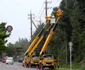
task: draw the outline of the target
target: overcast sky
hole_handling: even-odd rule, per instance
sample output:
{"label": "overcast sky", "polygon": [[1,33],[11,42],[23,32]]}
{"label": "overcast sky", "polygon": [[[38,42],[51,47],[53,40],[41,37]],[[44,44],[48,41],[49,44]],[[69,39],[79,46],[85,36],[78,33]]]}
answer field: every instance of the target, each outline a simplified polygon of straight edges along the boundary
{"label": "overcast sky", "polygon": [[[3,22],[7,22],[7,27],[9,25],[13,26],[13,30],[11,34],[10,38],[8,38],[8,43],[11,42],[12,43],[16,43],[14,42],[18,41],[19,38],[27,38],[29,41],[30,37],[30,20],[28,18],[28,14],[30,14],[30,9],[34,15],[35,13],[35,17],[34,21],[36,24],[37,25],[40,23],[35,21],[39,21],[41,17],[42,22],[44,22],[45,12],[45,5],[44,7],[45,3],[45,0],[0,0],[0,23]],[[58,6],[59,6],[59,4],[61,0],[48,0],[48,1],[53,3],[49,3],[48,6],[49,7],[53,7],[50,9],[48,9],[48,15],[52,12],[52,8]],[[35,31],[35,27],[33,27],[33,31]]]}

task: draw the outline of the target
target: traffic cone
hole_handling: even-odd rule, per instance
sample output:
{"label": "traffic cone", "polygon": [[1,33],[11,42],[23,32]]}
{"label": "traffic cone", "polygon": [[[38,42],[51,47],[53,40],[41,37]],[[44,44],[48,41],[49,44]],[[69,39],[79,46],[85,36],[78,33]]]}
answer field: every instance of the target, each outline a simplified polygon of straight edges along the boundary
{"label": "traffic cone", "polygon": [[24,62],[24,66],[26,69],[26,64]]}
{"label": "traffic cone", "polygon": [[42,67],[40,67],[40,70],[42,70]]}
{"label": "traffic cone", "polygon": [[31,68],[31,64],[29,64],[29,68]]}

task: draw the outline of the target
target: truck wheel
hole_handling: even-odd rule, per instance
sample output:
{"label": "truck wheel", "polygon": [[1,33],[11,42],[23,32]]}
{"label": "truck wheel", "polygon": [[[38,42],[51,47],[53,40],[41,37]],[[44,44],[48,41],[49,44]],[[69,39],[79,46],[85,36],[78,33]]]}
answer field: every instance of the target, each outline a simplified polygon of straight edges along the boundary
{"label": "truck wheel", "polygon": [[39,70],[43,70],[43,65],[41,64],[39,64]]}

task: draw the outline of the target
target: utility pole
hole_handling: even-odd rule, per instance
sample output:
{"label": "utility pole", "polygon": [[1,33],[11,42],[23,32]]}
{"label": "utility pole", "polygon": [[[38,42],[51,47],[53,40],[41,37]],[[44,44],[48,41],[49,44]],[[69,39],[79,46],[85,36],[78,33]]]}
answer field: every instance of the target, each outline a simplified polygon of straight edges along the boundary
{"label": "utility pole", "polygon": [[48,12],[47,11],[48,7],[47,4],[52,2],[48,2],[47,0],[45,0],[45,11],[46,17]]}
{"label": "utility pole", "polygon": [[30,26],[31,34],[31,40],[32,38],[32,12],[30,10],[30,24],[31,28]]}
{"label": "utility pole", "polygon": [[[31,40],[32,38],[32,31],[33,33],[32,29],[34,24],[35,28],[37,28],[37,27],[33,21],[33,19],[32,15],[33,15],[31,11],[30,10],[30,14],[27,15],[31,18],[27,18],[30,19],[30,24],[31,28],[30,26],[31,36]],[[33,22],[33,26],[32,24]]]}
{"label": "utility pole", "polygon": [[47,0],[45,1],[45,5],[46,15],[47,17],[47,2],[48,4]]}

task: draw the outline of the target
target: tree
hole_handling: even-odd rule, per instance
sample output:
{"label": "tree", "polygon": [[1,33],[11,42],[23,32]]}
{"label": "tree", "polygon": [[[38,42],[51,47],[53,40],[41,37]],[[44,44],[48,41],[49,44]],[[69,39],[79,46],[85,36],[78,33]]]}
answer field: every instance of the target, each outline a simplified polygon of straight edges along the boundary
{"label": "tree", "polygon": [[[58,25],[57,29],[61,31],[59,33],[56,29],[55,35],[57,36],[53,36],[55,37],[51,40],[49,47],[50,46],[48,51],[54,53],[52,54],[57,54],[59,50],[60,52],[59,54],[62,58],[61,57],[62,63],[66,63],[63,61],[65,61],[65,57],[66,55],[65,56],[66,51],[65,53],[66,49],[65,47],[67,44],[68,52],[68,59],[69,57],[69,49],[68,42],[72,41],[73,43],[73,53],[72,51],[73,55],[73,61],[78,62],[78,63],[84,59],[85,57],[84,52],[85,54],[84,50],[85,52],[85,46],[84,48],[85,44],[85,35],[84,37],[85,31],[85,1],[83,0],[62,0],[61,5],[60,3],[60,8],[63,10],[64,14],[61,20],[58,24]],[[56,6],[53,10],[54,15],[55,14],[55,10],[56,12],[58,8]],[[58,46],[59,43],[59,49],[57,48]],[[58,43],[56,42],[57,40],[58,42]],[[69,58],[68,61],[69,63]],[[53,48],[53,52],[52,50]]]}
{"label": "tree", "polygon": [[2,53],[5,52],[6,47],[5,44],[7,42],[6,38],[10,36],[10,34],[7,34],[7,30],[5,26],[6,26],[6,23],[4,22],[3,21],[0,25],[0,54],[2,57]]}
{"label": "tree", "polygon": [[17,54],[16,47],[14,47],[14,44],[10,43],[9,43],[6,48],[6,55],[9,56],[13,56]]}

